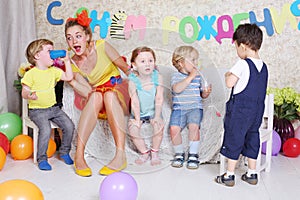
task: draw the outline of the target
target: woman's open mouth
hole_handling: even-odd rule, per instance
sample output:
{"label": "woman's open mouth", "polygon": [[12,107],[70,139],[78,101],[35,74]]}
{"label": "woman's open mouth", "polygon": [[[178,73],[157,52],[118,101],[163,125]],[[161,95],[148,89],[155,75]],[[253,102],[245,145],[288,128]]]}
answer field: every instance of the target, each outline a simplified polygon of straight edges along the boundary
{"label": "woman's open mouth", "polygon": [[76,50],[74,51],[78,53],[81,51],[81,46],[76,46],[72,47]]}

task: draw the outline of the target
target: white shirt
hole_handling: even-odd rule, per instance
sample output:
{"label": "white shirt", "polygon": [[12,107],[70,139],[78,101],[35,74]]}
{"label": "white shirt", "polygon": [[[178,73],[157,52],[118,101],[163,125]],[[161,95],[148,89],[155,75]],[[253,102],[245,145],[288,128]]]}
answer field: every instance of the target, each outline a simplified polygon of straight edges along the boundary
{"label": "white shirt", "polygon": [[[233,74],[239,78],[234,88],[233,94],[237,94],[241,92],[245,89],[247,85],[249,80],[250,72],[248,64],[244,59],[241,59],[236,62],[236,63],[229,71]],[[263,66],[263,61],[260,59],[250,58],[255,65],[258,71],[260,72]]]}

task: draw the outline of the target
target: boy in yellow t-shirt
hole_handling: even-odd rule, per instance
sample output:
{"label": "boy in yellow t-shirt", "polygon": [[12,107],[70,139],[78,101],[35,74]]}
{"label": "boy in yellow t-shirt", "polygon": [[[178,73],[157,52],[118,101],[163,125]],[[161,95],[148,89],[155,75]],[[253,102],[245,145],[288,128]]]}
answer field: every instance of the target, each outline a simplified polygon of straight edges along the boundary
{"label": "boy in yellow t-shirt", "polygon": [[51,133],[50,121],[52,121],[58,125],[63,131],[62,142],[61,146],[59,150],[61,159],[67,164],[70,165],[74,163],[69,154],[74,131],[74,125],[70,118],[60,108],[56,103],[55,88],[56,83],[61,80],[66,81],[70,81],[73,79],[73,75],[70,62],[68,55],[63,58],[61,58],[64,62],[66,70],[65,72],[58,68],[52,66],[54,61],[50,58],[50,51],[53,50],[53,42],[46,39],[38,39],[29,44],[26,50],[26,55],[28,62],[35,66],[35,67],[25,73],[24,77],[21,81],[22,85],[22,97],[28,100],[29,106],[29,118],[39,127],[39,133],[37,155],[38,166],[40,170],[51,170],[52,168],[47,159],[47,154],[46,154]]}

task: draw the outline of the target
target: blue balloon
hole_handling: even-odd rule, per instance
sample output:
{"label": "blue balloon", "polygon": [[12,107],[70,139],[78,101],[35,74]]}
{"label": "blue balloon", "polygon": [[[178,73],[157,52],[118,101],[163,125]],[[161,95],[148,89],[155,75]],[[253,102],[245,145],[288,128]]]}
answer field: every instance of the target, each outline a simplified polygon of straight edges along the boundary
{"label": "blue balloon", "polygon": [[137,199],[138,189],[137,184],[133,177],[130,174],[122,172],[116,172],[108,176],[102,181],[99,192],[100,200],[135,200]]}

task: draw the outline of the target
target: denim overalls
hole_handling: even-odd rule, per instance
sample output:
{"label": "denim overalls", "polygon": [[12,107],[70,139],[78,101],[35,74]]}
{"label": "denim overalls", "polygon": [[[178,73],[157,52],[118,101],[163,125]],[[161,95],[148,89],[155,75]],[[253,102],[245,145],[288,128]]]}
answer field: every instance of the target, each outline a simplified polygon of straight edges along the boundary
{"label": "denim overalls", "polygon": [[260,144],[259,137],[259,132],[258,130],[261,124],[264,110],[264,103],[266,92],[268,76],[268,72],[265,62],[260,72],[259,73],[255,65],[249,58],[245,59],[249,65],[250,75],[248,83],[245,89],[241,92],[233,96],[233,87],[231,93],[230,98],[226,104],[226,113],[224,121],[224,138],[220,153],[229,159],[238,160],[240,154],[253,159],[257,159]]}

